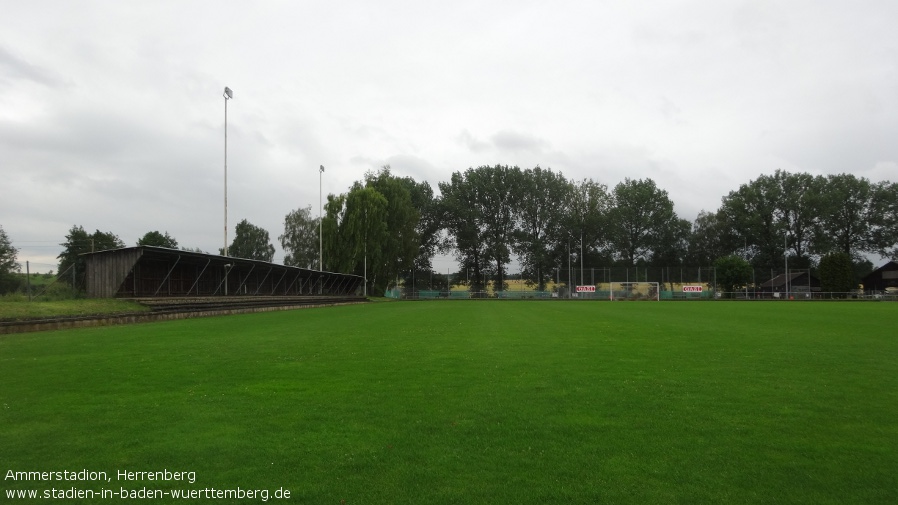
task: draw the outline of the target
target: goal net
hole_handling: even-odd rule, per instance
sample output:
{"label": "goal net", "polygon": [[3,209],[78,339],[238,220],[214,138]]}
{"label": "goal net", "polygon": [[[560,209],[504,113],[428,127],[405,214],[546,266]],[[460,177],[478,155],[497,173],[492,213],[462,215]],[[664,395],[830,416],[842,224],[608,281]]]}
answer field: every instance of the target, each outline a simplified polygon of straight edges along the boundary
{"label": "goal net", "polygon": [[659,282],[610,282],[609,299],[614,300],[642,300],[659,301],[660,297]]}

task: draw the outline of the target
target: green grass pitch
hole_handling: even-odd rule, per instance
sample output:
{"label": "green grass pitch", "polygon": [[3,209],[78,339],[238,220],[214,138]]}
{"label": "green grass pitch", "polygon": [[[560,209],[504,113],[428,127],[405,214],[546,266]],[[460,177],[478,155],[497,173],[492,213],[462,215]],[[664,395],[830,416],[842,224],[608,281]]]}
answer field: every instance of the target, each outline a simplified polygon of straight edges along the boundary
{"label": "green grass pitch", "polygon": [[[898,303],[664,303],[439,301],[383,303],[0,337],[0,477],[0,502],[7,491],[56,488],[271,490],[270,502],[319,504],[739,503],[898,504]],[[83,470],[107,472],[108,482],[12,480],[7,472]],[[195,482],[118,480],[117,471],[195,471]],[[291,498],[275,501],[274,490],[288,489]],[[250,503],[260,499],[217,499],[216,503]],[[64,503],[108,503],[95,499],[67,499]]]}

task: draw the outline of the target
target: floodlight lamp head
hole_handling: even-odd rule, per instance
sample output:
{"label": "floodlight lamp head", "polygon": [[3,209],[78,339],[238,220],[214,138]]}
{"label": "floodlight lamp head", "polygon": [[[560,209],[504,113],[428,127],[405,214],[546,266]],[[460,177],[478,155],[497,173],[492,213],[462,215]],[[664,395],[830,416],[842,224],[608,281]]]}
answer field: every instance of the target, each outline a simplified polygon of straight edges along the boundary
{"label": "floodlight lamp head", "polygon": [[322,165],[320,165],[320,171],[322,174],[325,170],[324,166]]}
{"label": "floodlight lamp head", "polygon": [[233,98],[233,94],[232,90],[229,87],[225,87],[224,90],[224,95],[223,95],[226,100],[228,99],[232,99]]}

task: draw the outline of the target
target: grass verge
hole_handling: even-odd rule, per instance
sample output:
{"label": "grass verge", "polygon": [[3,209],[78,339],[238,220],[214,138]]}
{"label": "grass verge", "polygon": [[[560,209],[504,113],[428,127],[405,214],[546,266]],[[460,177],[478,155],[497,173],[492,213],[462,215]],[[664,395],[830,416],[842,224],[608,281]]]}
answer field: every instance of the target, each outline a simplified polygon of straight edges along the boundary
{"label": "grass verge", "polygon": [[147,311],[147,308],[135,302],[115,299],[75,299],[51,301],[28,301],[26,297],[20,295],[15,297],[0,297],[0,320],[8,321],[63,316],[85,316]]}

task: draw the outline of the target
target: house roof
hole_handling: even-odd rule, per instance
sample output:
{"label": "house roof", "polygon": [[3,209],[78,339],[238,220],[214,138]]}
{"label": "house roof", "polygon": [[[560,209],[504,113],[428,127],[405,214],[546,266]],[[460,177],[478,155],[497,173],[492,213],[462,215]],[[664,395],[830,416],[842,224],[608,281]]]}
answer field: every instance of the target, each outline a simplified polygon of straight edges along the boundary
{"label": "house roof", "polygon": [[862,280],[863,285],[868,289],[882,289],[886,287],[891,287],[898,286],[898,261],[892,260],[883,265],[864,277]]}
{"label": "house roof", "polygon": [[[787,275],[785,274],[781,274],[761,284],[761,287],[777,287],[784,286],[786,283],[793,284],[796,279],[806,277],[809,273],[805,271],[800,271],[798,272],[791,272]],[[812,282],[816,282],[817,278],[813,276],[809,276]]]}
{"label": "house roof", "polygon": [[867,277],[871,276],[884,271],[889,271],[898,270],[898,261],[894,260],[891,260],[873,271]]}

